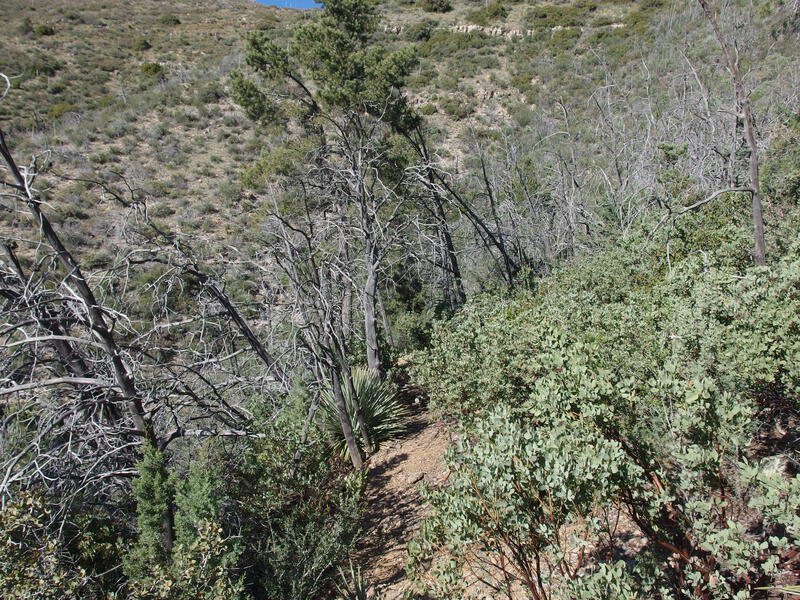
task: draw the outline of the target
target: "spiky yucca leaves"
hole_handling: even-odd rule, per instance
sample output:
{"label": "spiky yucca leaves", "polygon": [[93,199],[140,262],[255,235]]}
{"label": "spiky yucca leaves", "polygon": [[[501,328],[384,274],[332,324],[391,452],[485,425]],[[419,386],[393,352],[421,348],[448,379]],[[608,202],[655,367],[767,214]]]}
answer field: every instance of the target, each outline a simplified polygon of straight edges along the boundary
{"label": "spiky yucca leaves", "polygon": [[352,561],[350,561],[349,568],[349,572],[339,568],[339,574],[341,582],[336,584],[336,588],[339,594],[341,600],[367,600],[368,594],[368,586],[362,575],[361,566],[354,567]]}
{"label": "spiky yucca leaves", "polygon": [[[400,403],[394,388],[389,382],[382,381],[365,367],[351,368],[355,398],[351,397],[350,391],[343,385],[345,400],[350,421],[355,436],[363,452],[361,432],[356,416],[356,406],[360,407],[370,439],[376,450],[383,443],[399,435],[403,430],[403,422],[409,415],[408,409]],[[347,457],[347,448],[342,432],[332,391],[329,386],[321,394],[320,416],[319,421],[320,427],[331,434],[333,451],[343,457]]]}

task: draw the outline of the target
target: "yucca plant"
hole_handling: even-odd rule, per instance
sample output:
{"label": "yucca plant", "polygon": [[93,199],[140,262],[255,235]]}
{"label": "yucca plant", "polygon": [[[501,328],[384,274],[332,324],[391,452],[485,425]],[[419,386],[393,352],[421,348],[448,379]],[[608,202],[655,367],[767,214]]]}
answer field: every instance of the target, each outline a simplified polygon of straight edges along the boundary
{"label": "yucca plant", "polygon": [[[376,449],[383,443],[397,436],[403,431],[404,421],[410,412],[401,404],[391,383],[382,381],[367,368],[360,367],[351,369],[351,373],[355,398],[351,397],[351,393],[347,386],[343,386],[343,390],[348,414],[355,437],[361,447],[361,432],[356,416],[356,407],[360,407],[370,440]],[[333,451],[343,457],[347,457],[347,448],[343,435],[332,391],[329,387],[322,391],[319,418],[320,427],[331,434]]]}
{"label": "yucca plant", "polygon": [[800,596],[800,585],[787,585],[789,586],[765,587],[758,587],[754,589],[761,590],[767,590],[775,592],[779,592],[793,596]]}
{"label": "yucca plant", "polygon": [[354,568],[352,560],[349,565],[349,572],[345,572],[343,569],[339,568],[339,572],[341,583],[337,583],[336,587],[341,600],[367,600],[368,587],[362,575],[360,566]]}

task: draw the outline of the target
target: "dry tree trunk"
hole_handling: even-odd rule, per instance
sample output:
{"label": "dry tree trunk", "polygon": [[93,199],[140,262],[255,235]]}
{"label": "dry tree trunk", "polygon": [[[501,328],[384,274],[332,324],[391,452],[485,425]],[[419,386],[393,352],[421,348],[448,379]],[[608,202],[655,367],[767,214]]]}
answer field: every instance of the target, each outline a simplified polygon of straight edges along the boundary
{"label": "dry tree trunk", "polygon": [[742,119],[747,143],[750,151],[749,165],[750,181],[750,186],[752,193],[752,217],[754,229],[754,261],[756,265],[762,266],[766,265],[766,258],[759,172],[758,150],[748,96],[739,68],[738,52],[734,43],[733,49],[724,37],[719,28],[716,17],[707,0],[698,0],[710,24],[716,38],[723,51],[734,86],[738,107],[741,112],[738,116]]}

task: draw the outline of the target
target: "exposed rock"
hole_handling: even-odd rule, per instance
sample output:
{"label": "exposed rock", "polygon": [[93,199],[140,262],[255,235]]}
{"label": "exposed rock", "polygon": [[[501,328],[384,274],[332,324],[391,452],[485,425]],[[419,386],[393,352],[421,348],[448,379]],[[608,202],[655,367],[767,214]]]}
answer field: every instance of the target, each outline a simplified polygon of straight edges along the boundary
{"label": "exposed rock", "polygon": [[421,481],[426,477],[426,473],[422,472],[415,472],[408,475],[407,479],[408,483],[412,485]]}

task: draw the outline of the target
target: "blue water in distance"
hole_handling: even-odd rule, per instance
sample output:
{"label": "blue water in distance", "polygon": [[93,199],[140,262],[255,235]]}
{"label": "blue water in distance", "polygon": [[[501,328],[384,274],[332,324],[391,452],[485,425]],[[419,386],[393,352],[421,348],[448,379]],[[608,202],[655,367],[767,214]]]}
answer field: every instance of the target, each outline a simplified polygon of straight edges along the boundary
{"label": "blue water in distance", "polygon": [[318,3],[313,0],[256,0],[259,4],[269,5],[299,9],[308,9],[320,6]]}

